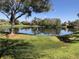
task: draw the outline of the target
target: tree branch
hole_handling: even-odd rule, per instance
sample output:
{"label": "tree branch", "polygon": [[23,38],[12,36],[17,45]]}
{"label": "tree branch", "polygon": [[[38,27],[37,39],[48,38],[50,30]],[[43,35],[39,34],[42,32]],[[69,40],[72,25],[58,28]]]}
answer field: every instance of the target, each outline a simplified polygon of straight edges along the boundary
{"label": "tree branch", "polygon": [[16,17],[15,19],[17,19],[26,14],[27,13],[22,13],[22,14]]}
{"label": "tree branch", "polygon": [[3,14],[9,19],[9,16],[4,12],[0,12]]}

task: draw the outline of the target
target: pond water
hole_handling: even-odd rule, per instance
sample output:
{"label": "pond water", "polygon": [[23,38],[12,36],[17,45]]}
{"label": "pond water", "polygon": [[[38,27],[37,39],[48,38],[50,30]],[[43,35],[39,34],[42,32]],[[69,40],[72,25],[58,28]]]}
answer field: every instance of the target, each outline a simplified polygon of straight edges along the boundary
{"label": "pond water", "polygon": [[[51,28],[51,29],[39,27],[35,27],[31,28],[14,28],[14,33],[21,34],[36,35],[47,35],[51,36],[56,35],[68,35],[73,33],[74,31],[69,29],[65,29],[57,28],[58,29]],[[0,32],[10,32],[11,29],[9,28],[0,28]]]}

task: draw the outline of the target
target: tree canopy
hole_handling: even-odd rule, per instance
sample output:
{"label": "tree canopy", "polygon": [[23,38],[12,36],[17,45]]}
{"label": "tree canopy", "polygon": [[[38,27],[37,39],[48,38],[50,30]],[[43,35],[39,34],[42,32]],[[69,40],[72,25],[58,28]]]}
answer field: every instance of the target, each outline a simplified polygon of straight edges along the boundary
{"label": "tree canopy", "polygon": [[77,15],[79,18],[79,13]]}
{"label": "tree canopy", "polygon": [[[43,12],[45,12],[49,10],[50,9],[50,5],[49,0],[0,0],[0,12],[6,15],[8,19],[9,18],[12,19],[10,18],[17,19],[26,14],[27,16],[31,16],[31,13],[34,12],[38,13]],[[19,14],[18,16],[16,15]]]}

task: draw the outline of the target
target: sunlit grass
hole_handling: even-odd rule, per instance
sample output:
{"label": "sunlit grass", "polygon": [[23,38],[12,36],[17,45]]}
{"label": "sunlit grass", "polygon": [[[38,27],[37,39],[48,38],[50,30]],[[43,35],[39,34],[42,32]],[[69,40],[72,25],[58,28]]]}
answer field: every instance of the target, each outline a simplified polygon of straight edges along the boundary
{"label": "sunlit grass", "polygon": [[[57,37],[53,36],[39,36],[41,35],[36,36],[24,35],[23,36],[19,34],[15,39],[16,40],[9,38],[10,39],[4,38],[6,39],[0,39],[0,54],[1,52],[5,47],[9,47],[3,54],[1,57],[1,59],[79,59],[79,42],[78,41],[74,41],[71,43],[66,43],[59,41],[59,39]],[[21,38],[18,38],[19,37]],[[16,39],[17,38],[19,39]],[[12,45],[13,44],[15,45]]]}
{"label": "sunlit grass", "polygon": [[[73,38],[75,38],[71,41],[73,42],[67,43],[62,42],[64,41],[60,41],[60,39],[58,37],[54,36],[39,35],[27,35],[15,34],[14,36],[8,37],[4,34],[1,34],[0,37],[0,55],[1,57],[0,58],[3,59],[79,59],[79,39],[78,41],[79,37],[79,34],[77,33],[78,34],[73,34],[66,37]],[[4,49],[5,51],[2,55],[1,53]]]}
{"label": "sunlit grass", "polygon": [[[19,28],[28,27],[41,27],[37,25],[14,25],[15,28]],[[11,25],[0,25],[0,28],[11,28]]]}

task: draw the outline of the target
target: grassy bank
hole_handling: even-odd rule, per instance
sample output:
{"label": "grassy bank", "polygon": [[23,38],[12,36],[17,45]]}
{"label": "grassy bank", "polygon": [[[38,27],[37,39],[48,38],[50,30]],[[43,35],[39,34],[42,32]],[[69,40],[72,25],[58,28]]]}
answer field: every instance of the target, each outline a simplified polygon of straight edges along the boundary
{"label": "grassy bank", "polygon": [[[29,27],[41,27],[37,25],[14,25],[15,29],[17,26],[18,28]],[[10,28],[12,26],[10,25],[0,25],[0,27],[5,27],[3,28],[7,27]]]}
{"label": "grassy bank", "polygon": [[79,42],[78,41],[74,41],[71,43],[66,43],[59,41],[59,39],[55,36],[36,36],[22,35],[24,36],[20,35],[15,36],[12,40],[9,36],[9,38],[7,38],[3,37],[5,38],[0,38],[0,55],[1,59],[79,59]]}

